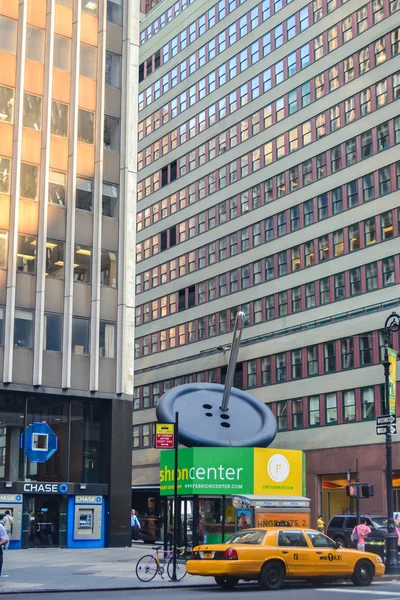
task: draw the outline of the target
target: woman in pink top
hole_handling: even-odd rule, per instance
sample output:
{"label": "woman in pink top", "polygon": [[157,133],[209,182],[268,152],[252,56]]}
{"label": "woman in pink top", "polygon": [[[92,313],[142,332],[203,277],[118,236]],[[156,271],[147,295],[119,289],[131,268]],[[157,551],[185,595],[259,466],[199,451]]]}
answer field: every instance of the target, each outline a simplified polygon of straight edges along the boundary
{"label": "woman in pink top", "polygon": [[356,526],[353,530],[353,535],[356,531],[357,535],[357,549],[363,551],[365,551],[365,539],[369,534],[371,531],[370,526],[369,528],[366,524],[366,520],[365,518],[361,518],[361,524]]}

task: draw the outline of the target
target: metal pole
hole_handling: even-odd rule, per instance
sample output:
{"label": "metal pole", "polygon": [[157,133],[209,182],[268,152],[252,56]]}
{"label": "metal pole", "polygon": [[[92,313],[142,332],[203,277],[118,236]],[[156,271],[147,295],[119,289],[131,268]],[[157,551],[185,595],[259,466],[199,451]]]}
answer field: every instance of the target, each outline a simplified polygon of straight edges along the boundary
{"label": "metal pole", "polygon": [[245,314],[241,311],[239,311],[236,316],[232,343],[230,356],[227,371],[223,396],[222,403],[220,410],[224,412],[228,411],[228,406],[231,388],[232,388],[237,360],[244,321]]}
{"label": "metal pole", "polygon": [[178,525],[179,512],[178,509],[178,458],[179,436],[179,414],[177,411],[175,415],[174,448],[175,454],[174,479],[174,523],[173,546],[173,571],[171,579],[173,581],[177,581],[176,570],[176,560],[178,533],[179,532]]}
{"label": "metal pole", "polygon": [[[395,531],[395,526],[393,512],[393,491],[392,474],[393,470],[392,463],[392,436],[388,427],[386,435],[386,482],[387,504],[387,512],[388,524],[386,538],[386,547],[385,570],[385,574],[400,574],[400,566],[398,554],[398,537]],[[398,331],[400,327],[400,316],[393,312],[388,318],[385,323],[384,336],[384,362],[383,360],[385,382],[384,386],[385,390],[385,411],[388,416],[390,413],[389,388],[389,368],[390,366],[388,349],[391,342],[391,335],[392,331]]]}
{"label": "metal pole", "polygon": [[359,471],[358,458],[356,458],[356,481],[357,487],[356,506],[356,524],[359,525],[360,523],[360,516],[359,497]]}

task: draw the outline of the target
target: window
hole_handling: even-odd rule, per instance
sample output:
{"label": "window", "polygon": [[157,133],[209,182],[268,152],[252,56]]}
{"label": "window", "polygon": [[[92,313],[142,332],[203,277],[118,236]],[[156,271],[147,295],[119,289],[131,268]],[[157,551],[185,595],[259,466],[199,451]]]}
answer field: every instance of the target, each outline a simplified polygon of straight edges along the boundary
{"label": "window", "polygon": [[359,336],[360,358],[360,365],[364,366],[373,365],[373,354],[372,337],[372,333],[367,334]]}
{"label": "window", "polygon": [[0,50],[12,54],[16,54],[17,34],[17,21],[0,16]]}
{"label": "window", "polygon": [[329,259],[329,240],[328,236],[323,236],[318,240],[319,254],[319,261],[321,262]]}
{"label": "window", "polygon": [[13,121],[14,94],[14,89],[3,86],[0,86],[0,122],[5,122],[12,123]]}
{"label": "window", "polygon": [[38,166],[25,163],[21,163],[20,176],[21,179],[20,184],[20,197],[36,200],[38,199],[38,186],[39,170]]}
{"label": "window", "polygon": [[286,354],[284,353],[279,353],[281,354],[276,354],[275,358],[276,362],[276,383],[286,382]]}
{"label": "window", "polygon": [[343,370],[348,369],[354,368],[354,352],[353,337],[343,338],[340,342],[341,350],[341,361]]}
{"label": "window", "polygon": [[321,279],[320,282],[320,304],[326,304],[330,302],[330,279],[328,276],[327,278]]}
{"label": "window", "polygon": [[107,250],[101,250],[101,266],[100,281],[101,285],[116,288],[117,272],[117,261],[115,253]]}
{"label": "window", "polygon": [[325,373],[330,373],[336,371],[336,342],[328,342],[324,344],[324,367]]}
{"label": "window", "polygon": [[350,292],[351,296],[357,295],[361,293],[362,290],[361,285],[361,270],[359,267],[354,269],[350,270]]}
{"label": "window", "polygon": [[107,217],[118,218],[118,210],[119,190],[119,186],[115,184],[111,183],[103,182],[102,199],[102,214]]}
{"label": "window", "polygon": [[338,257],[342,255],[344,251],[344,239],[343,230],[339,230],[333,234],[334,250],[334,257]]}
{"label": "window", "polygon": [[366,266],[366,283],[367,291],[372,291],[378,288],[378,276],[377,263],[375,262],[367,265]]}
{"label": "window", "polygon": [[275,318],[275,303],[274,296],[272,295],[267,297],[266,297],[265,301],[266,311],[266,319],[267,321],[272,320]]}
{"label": "window", "polygon": [[85,179],[78,177],[76,179],[76,208],[81,210],[92,211],[93,195],[93,181],[90,179]]}
{"label": "window", "polygon": [[79,108],[78,115],[78,141],[90,144],[94,144],[94,113]]}
{"label": "window", "polygon": [[295,399],[297,400],[292,400],[292,425],[294,429],[302,428],[304,426],[303,409],[303,400],[301,399]]}
{"label": "window", "polygon": [[395,284],[395,261],[394,257],[390,257],[383,259],[382,263],[383,281],[383,286],[387,286]]}
{"label": "window", "polygon": [[363,196],[363,202],[367,202],[374,199],[375,195],[374,186],[374,173],[371,173],[366,175],[362,178]]}
{"label": "window", "polygon": [[59,69],[69,72],[71,68],[71,39],[54,34],[54,39],[53,62],[53,66]]}
{"label": "window", "polygon": [[337,398],[336,393],[326,394],[325,399],[326,424],[336,424],[338,419],[337,408]]}
{"label": "window", "polygon": [[387,149],[389,146],[389,126],[388,122],[387,122],[377,126],[377,133],[378,151],[382,151]]}
{"label": "window", "polygon": [[319,396],[313,396],[308,399],[309,426],[311,427],[320,425],[320,401]]}
{"label": "window", "polygon": [[340,274],[335,275],[334,282],[335,280],[335,300],[341,300],[345,298],[345,278],[344,273],[340,273]]}
{"label": "window", "polygon": [[68,105],[56,101],[52,101],[51,116],[51,134],[56,135],[62,137],[67,137],[68,133]]}
{"label": "window", "polygon": [[307,360],[307,377],[318,375],[319,369],[318,350],[318,346],[314,345],[316,346],[311,346],[307,348],[306,352]]}
{"label": "window", "polygon": [[49,173],[49,182],[48,199],[49,203],[58,205],[65,206],[66,188],[66,174],[51,170],[50,168]]}
{"label": "window", "polygon": [[46,243],[46,276],[60,278],[64,278],[64,242],[49,240]]}
{"label": "window", "polygon": [[355,390],[348,390],[343,392],[343,418],[344,422],[354,421],[356,418],[355,395]]}
{"label": "window", "polygon": [[374,419],[375,417],[375,409],[374,388],[372,387],[368,387],[361,390],[361,415],[363,420]]}
{"label": "window", "polygon": [[44,62],[44,53],[45,33],[43,29],[41,29],[27,25],[26,34],[26,58],[30,59],[37,62],[42,63]]}
{"label": "window", "polygon": [[302,351],[303,350],[299,349],[291,352],[291,359],[292,375],[292,379],[298,379],[302,378]]}
{"label": "window", "polygon": [[96,66],[97,50],[95,47],[80,43],[80,75],[95,80],[96,78]]}
{"label": "window", "polygon": [[15,309],[14,334],[14,347],[32,349],[33,345],[33,312],[23,310]]}
{"label": "window", "polygon": [[82,11],[90,14],[94,16],[98,15],[97,14],[97,3],[92,0],[83,0],[82,3]]}
{"label": "window", "polygon": [[[100,358],[115,358],[115,324],[102,321],[100,321],[99,348],[99,352]],[[153,399],[154,401],[154,394]]]}
{"label": "window", "polygon": [[315,284],[316,283],[312,282],[311,283],[307,283],[305,289],[306,305],[306,309],[312,308],[315,307],[316,302],[315,291]]}
{"label": "window", "polygon": [[278,535],[278,546],[285,547],[307,547],[307,543],[302,532],[293,530],[280,531]]}
{"label": "window", "polygon": [[288,313],[288,295],[287,291],[283,291],[278,294],[278,313],[280,317],[282,316],[286,316]]}
{"label": "window", "polygon": [[348,228],[349,236],[349,248],[350,252],[358,250],[360,247],[360,243],[359,226],[360,225],[356,224],[354,225],[353,225]]}
{"label": "window", "polygon": [[72,354],[87,355],[89,354],[89,320],[80,318],[72,317]]}
{"label": "window", "polygon": [[27,273],[34,274],[36,271],[36,244],[37,242],[36,237],[20,234],[18,235],[17,258],[17,271]]}
{"label": "window", "polygon": [[247,388],[253,388],[257,386],[257,380],[256,369],[257,361],[255,360],[251,360],[247,362]]}
{"label": "window", "polygon": [[393,215],[392,211],[390,211],[382,215],[381,220],[381,232],[382,240],[386,240],[392,238],[393,236]]}
{"label": "window", "polygon": [[37,131],[41,131],[41,121],[42,105],[42,101],[41,97],[32,95],[32,94],[25,93],[24,96],[23,121],[23,127],[31,128]]}
{"label": "window", "polygon": [[379,190],[380,196],[382,196],[392,192],[391,175],[391,170],[390,166],[380,168],[378,173],[379,175]]}
{"label": "window", "polygon": [[271,384],[271,357],[263,357],[261,360],[261,385],[267,385]]}
{"label": "window", "polygon": [[121,88],[121,61],[122,57],[119,55],[106,51],[106,63],[105,80],[106,84],[117,88]]}
{"label": "window", "polygon": [[74,264],[74,281],[81,282],[90,283],[91,277],[91,248],[75,245]]}
{"label": "window", "polygon": [[120,152],[120,120],[116,118],[104,115],[104,148],[116,152]]}
{"label": "window", "polygon": [[45,329],[44,334],[44,349],[47,351],[53,351],[60,352],[62,347],[62,315],[51,313],[45,313],[45,317],[44,326]]}
{"label": "window", "polygon": [[278,430],[283,430],[287,429],[288,425],[287,418],[287,401],[276,402],[276,412],[277,424]]}

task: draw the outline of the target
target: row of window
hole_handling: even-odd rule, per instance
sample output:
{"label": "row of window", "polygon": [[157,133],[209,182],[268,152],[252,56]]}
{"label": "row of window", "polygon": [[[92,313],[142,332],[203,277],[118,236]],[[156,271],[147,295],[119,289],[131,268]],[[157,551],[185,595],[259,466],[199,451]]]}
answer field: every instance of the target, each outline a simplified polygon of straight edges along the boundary
{"label": "row of window", "polygon": [[[387,258],[361,266],[277,293],[245,303],[240,308],[245,314],[245,326],[253,325],[342,300],[364,293],[370,292],[399,282],[396,272],[396,257]],[[139,326],[213,300],[226,295],[229,289],[231,293],[258,285],[262,281],[261,260],[252,265],[231,272],[179,291],[136,307],[135,312],[135,325]],[[204,338],[207,329],[209,336],[226,333],[233,328],[237,309],[232,307],[228,317],[225,310],[213,315],[208,316],[208,322],[204,319],[197,324]],[[186,328],[192,332],[196,327],[195,322]],[[181,331],[185,335],[185,325],[181,325]]]}
{"label": "row of window", "polygon": [[[250,153],[220,168],[218,172],[219,187],[235,182],[239,176],[239,168],[241,177],[246,175],[243,170],[249,171],[249,158],[251,162],[251,172],[254,172],[295,152],[335,131],[386,105],[392,99],[400,99],[400,72],[399,72],[347,99],[275,138]],[[194,151],[165,167],[159,172],[148,178],[150,184],[161,177],[162,186],[172,180],[183,176],[215,157],[215,149],[218,148],[218,155],[237,145],[239,135],[239,143],[248,139],[249,129],[240,129],[234,126]],[[356,138],[353,138],[333,149],[331,156],[331,173],[357,163],[363,148],[357,148]],[[138,261],[148,257],[166,249],[161,242],[163,232],[138,244]],[[185,234],[188,221],[176,225],[176,235],[173,239],[175,244],[176,240],[183,241],[187,239]],[[142,225],[143,212],[137,218],[137,223]],[[206,146],[213,149],[213,155],[206,151]],[[195,217],[190,219],[194,223]]]}
{"label": "row of window", "polygon": [[[165,12],[164,12],[144,29],[140,34],[140,44],[143,45],[161,30],[169,23],[194,2],[194,0],[179,0]],[[155,2],[154,5],[158,3],[159,2]]]}
{"label": "row of window", "polygon": [[[20,169],[20,197],[37,201],[39,194],[39,166],[21,162]],[[67,177],[65,173],[56,171],[49,169],[48,200],[52,205],[65,206],[66,202],[66,185]],[[79,177],[76,177],[76,209],[92,212],[94,199],[93,194],[93,180]],[[119,186],[113,183],[103,182],[102,201],[102,214],[107,217],[118,218]],[[0,157],[0,170],[1,174],[0,183],[0,194],[10,195],[10,187],[11,159]]]}
{"label": "row of window", "polygon": [[[122,25],[123,6],[123,0],[107,0],[107,20],[112,23],[119,25]],[[98,1],[88,0],[82,0],[82,11],[87,12],[92,15],[97,16],[98,5]],[[73,7],[73,0],[54,0],[58,3],[69,7]]]}
{"label": "row of window", "polygon": [[[28,93],[24,93],[23,118],[23,126],[38,131],[42,131],[42,97]],[[53,100],[51,107],[51,116],[50,133],[59,137],[68,138],[69,115],[69,105]],[[120,148],[120,120],[116,118],[104,114],[104,149],[119,152]],[[78,109],[78,141],[90,144],[94,144],[94,123],[95,117],[94,113],[83,109]],[[0,85],[0,121],[9,123],[13,123],[14,109],[14,99],[15,89]]]}
{"label": "row of window", "polygon": [[[384,167],[336,188],[267,218],[268,226],[265,221],[255,222],[249,231],[249,239],[253,238],[252,247],[259,245],[288,234],[340,213],[344,210],[358,206],[360,201],[365,203],[399,189],[400,181],[400,161]],[[257,209],[264,205],[261,186],[257,185],[194,216],[138,244],[136,250],[138,262],[151,256],[195,237]],[[354,164],[358,152],[354,139],[346,141],[344,151],[346,158],[346,164]],[[213,248],[217,242],[211,242],[209,254],[214,255]],[[264,234],[268,229],[268,237]]]}
{"label": "row of window", "polygon": [[[258,27],[265,19],[269,18],[269,8],[263,15],[262,2],[254,8],[221,32],[179,64],[143,92],[149,97],[149,90],[153,90],[155,100],[164,94],[193,74],[199,69],[219,55]],[[311,7],[311,3],[265,34],[272,40],[271,52],[309,27]],[[163,47],[162,64],[168,61],[170,56],[172,57],[183,51],[182,42],[178,49],[178,36]],[[259,41],[255,41],[252,46],[251,55],[255,53],[259,46]],[[230,60],[231,65],[236,65],[239,58],[239,53]],[[141,73],[139,70],[139,82]],[[242,52],[247,53],[247,49]]]}
{"label": "row of window", "polygon": [[[32,349],[33,347],[34,325],[34,312],[27,310],[15,309],[14,332],[14,347]],[[61,352],[62,348],[62,336],[63,318],[61,314],[49,313],[45,313],[44,330],[44,350],[51,351]],[[89,355],[89,340],[90,320],[78,317],[72,317],[72,341],[71,352],[74,354],[85,355]],[[115,358],[115,324],[103,321],[100,321],[99,330],[99,349],[101,358]],[[4,344],[4,328],[5,308],[0,306],[0,345]]]}
{"label": "row of window", "polygon": [[[278,199],[298,189],[321,179],[336,172],[336,167],[343,165],[341,157],[345,150],[345,145],[339,146],[323,153],[271,178],[264,183],[264,203]],[[154,287],[198,269],[207,266],[207,245],[202,248],[182,255],[164,263],[154,269],[138,274],[136,278],[136,285],[137,293]],[[357,163],[400,142],[400,116],[395,119],[379,125],[375,128],[359,135],[355,140]],[[355,180],[347,184],[347,198],[349,208],[361,203],[361,198],[369,200],[373,193],[373,185],[369,186],[371,191],[363,190],[359,181]],[[379,184],[381,190],[388,194],[398,182],[394,167],[381,171]],[[165,231],[161,240],[161,245],[173,246],[175,241],[170,239],[176,230],[172,228]],[[242,236],[241,232],[235,232],[231,238],[234,246],[236,238],[236,253],[238,253],[238,233]],[[201,262],[196,265],[200,249]],[[212,263],[218,260],[215,252]],[[243,237],[246,238],[246,229],[244,229]],[[264,235],[264,243],[269,239]],[[227,253],[222,259],[232,255]],[[341,162],[335,163],[338,156]],[[363,181],[363,186],[367,184],[368,180]],[[247,248],[250,248],[250,242],[247,242]]]}
{"label": "row of window", "polygon": [[[221,189],[276,162],[334,132],[375,111],[400,98],[400,72],[369,87],[312,118],[257,147],[194,183],[202,186],[199,195],[203,191],[203,197],[207,196],[206,181],[214,189],[218,180],[218,189]],[[191,172],[210,160],[210,155],[206,151],[206,143],[200,148],[204,154],[200,155],[195,151],[172,162],[138,183],[138,201]],[[236,126],[208,142],[208,148],[215,150],[218,143],[218,153],[223,153],[245,140],[249,131],[244,131],[244,139],[240,140],[241,133]],[[332,172],[342,169],[341,155],[332,162]],[[265,118],[270,119],[268,113]]]}
{"label": "row of window", "polygon": [[[139,358],[231,332],[234,328],[237,311],[242,310],[245,315],[244,326],[252,326],[327,304],[396,284],[399,278],[399,260],[392,256],[375,262],[298,286],[226,309],[135,339],[135,356]],[[275,265],[267,259],[254,262],[251,269],[247,266],[225,273],[210,280],[207,287],[203,284],[197,285],[197,300],[198,304],[248,289],[262,280],[264,275],[265,280],[274,278],[274,270],[279,272],[280,267],[288,268],[285,263]],[[178,308],[193,305],[196,299],[195,285],[178,293]],[[169,308],[170,313],[176,312],[176,299],[171,294]],[[158,315],[158,303],[154,301],[155,315]],[[320,255],[325,252],[328,245],[320,249]],[[343,238],[339,245],[343,255]],[[324,243],[328,244],[328,236],[324,236]],[[300,260],[296,247],[296,260]],[[314,259],[313,253],[310,258]]]}
{"label": "row of window", "polygon": [[[32,274],[36,274],[37,237],[23,234],[18,234],[17,245],[17,271]],[[57,240],[48,239],[46,243],[46,256],[45,273],[47,277],[52,277],[64,279],[65,243]],[[91,282],[91,266],[92,248],[76,244],[74,252],[73,277],[75,281],[89,283]],[[100,279],[101,285],[116,288],[117,280],[117,258],[116,253],[108,250],[101,250]],[[0,230],[0,269],[7,269],[8,232]]]}
{"label": "row of window", "polygon": [[[373,50],[380,41],[376,41],[305,83],[289,92],[228,129],[191,152],[186,156],[189,160],[189,170],[193,169],[196,156],[200,165],[253,136],[292,115],[302,108],[341,87],[358,76],[378,66],[374,61],[370,61],[370,55],[374,55]],[[229,97],[229,108],[227,112],[224,108],[218,112],[219,119],[217,119],[216,105],[207,109],[147,147],[138,153],[138,170],[142,169],[178,147],[223,119],[227,114],[231,114],[238,109],[240,99],[234,91]],[[371,93],[366,90],[361,99],[359,111],[371,112]],[[356,101],[349,98],[348,102],[349,108],[349,117],[355,116],[355,106],[351,112],[351,104]],[[143,131],[144,121],[139,131],[139,139],[143,138]],[[397,81],[393,87],[393,93],[399,93]],[[223,142],[226,137],[231,138],[229,143]],[[359,65],[359,69],[354,69],[354,64]],[[185,163],[184,157],[180,162]]]}
{"label": "row of window", "polygon": [[[276,87],[290,76],[307,67],[310,63],[310,53],[317,61],[317,52],[312,51],[315,41],[311,41],[260,73],[255,77],[229,94],[218,102],[218,107],[226,112],[228,103],[233,98],[237,99],[238,104],[250,102],[253,93],[255,97]],[[158,128],[162,119],[164,123],[182,113],[206,96],[206,90],[208,95],[226,82],[229,75],[229,61],[228,61],[186,90],[149,116],[139,124],[139,135],[141,135],[144,125],[146,126],[146,131]],[[322,48],[328,48],[327,30],[315,39],[322,39]],[[248,47],[247,54],[243,55],[243,65],[252,63],[252,58],[250,52],[251,46]],[[336,37],[338,45],[349,41],[352,37],[344,38]],[[260,57],[265,52],[269,52],[269,45],[260,49]],[[149,104],[152,99],[149,95]],[[354,17],[349,21],[353,23]],[[359,36],[356,32],[354,37]],[[340,29],[337,24],[336,29]],[[335,26],[330,29],[335,30]],[[241,96],[243,100],[239,101]]]}
{"label": "row of window", "polygon": [[[350,423],[375,419],[376,415],[384,414],[383,401],[383,390],[380,385],[371,386],[322,394],[269,403],[269,407],[275,415],[277,420],[278,431],[282,431]],[[155,435],[155,423],[147,423],[133,426],[133,448],[141,448],[154,447]]]}

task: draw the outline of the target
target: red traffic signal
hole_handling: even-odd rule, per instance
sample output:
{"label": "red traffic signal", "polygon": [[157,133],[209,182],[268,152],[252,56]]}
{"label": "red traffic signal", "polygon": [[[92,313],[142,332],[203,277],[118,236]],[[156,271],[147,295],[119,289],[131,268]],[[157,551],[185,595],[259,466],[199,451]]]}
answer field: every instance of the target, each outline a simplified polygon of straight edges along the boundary
{"label": "red traffic signal", "polygon": [[355,498],[359,497],[359,487],[361,487],[357,484],[350,484],[346,486],[346,492],[347,496],[351,497],[355,497]]}

